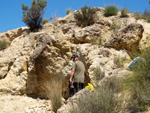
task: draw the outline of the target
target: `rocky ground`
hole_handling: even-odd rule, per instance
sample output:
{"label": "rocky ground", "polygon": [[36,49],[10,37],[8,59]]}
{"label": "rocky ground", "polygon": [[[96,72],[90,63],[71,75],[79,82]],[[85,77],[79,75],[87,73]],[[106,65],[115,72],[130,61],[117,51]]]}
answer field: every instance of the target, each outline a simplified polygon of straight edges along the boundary
{"label": "rocky ground", "polygon": [[36,99],[29,97],[25,96],[21,96],[5,95],[0,95],[0,112],[3,113],[53,113],[51,105],[51,102],[48,100],[40,99]]}

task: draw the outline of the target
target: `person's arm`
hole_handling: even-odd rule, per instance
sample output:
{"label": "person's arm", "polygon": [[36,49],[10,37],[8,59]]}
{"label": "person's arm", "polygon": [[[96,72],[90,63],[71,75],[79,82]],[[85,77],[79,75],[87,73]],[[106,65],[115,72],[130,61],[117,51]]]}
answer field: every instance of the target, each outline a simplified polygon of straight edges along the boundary
{"label": "person's arm", "polygon": [[75,68],[72,68],[70,77],[70,81],[72,84],[72,79],[74,75],[75,71]]}

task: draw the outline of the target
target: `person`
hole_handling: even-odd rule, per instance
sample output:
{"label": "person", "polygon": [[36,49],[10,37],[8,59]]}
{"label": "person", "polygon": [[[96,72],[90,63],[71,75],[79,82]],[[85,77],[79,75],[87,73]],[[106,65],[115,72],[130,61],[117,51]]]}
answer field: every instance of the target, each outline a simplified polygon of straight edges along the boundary
{"label": "person", "polygon": [[71,69],[72,67],[71,72],[70,79],[69,80],[71,84],[73,83],[74,88],[76,92],[77,92],[84,88],[84,81],[86,73],[86,72],[84,64],[80,61],[79,56],[78,54],[73,54],[71,58],[73,59],[73,63]]}

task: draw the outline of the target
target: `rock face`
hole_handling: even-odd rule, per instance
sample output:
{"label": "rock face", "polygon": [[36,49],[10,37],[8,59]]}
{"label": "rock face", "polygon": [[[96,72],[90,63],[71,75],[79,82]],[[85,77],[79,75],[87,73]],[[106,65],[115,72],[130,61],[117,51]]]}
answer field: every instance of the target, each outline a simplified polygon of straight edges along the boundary
{"label": "rock face", "polygon": [[35,49],[30,57],[29,65],[28,69],[29,73],[29,78],[27,82],[27,94],[35,95],[39,97],[45,97],[44,92],[40,86],[42,86],[44,82],[49,81],[55,80],[60,80],[64,78],[65,76],[62,75],[62,70],[68,63],[71,56],[71,48],[73,48],[71,44],[65,41],[61,40],[60,40],[56,37],[46,34],[38,34],[34,37],[38,37],[38,38],[35,45]]}
{"label": "rock face", "polygon": [[25,92],[26,86],[26,82],[28,74],[27,66],[28,58],[29,55],[32,49],[30,45],[27,45],[25,44],[28,40],[29,39],[28,36],[23,35],[13,40],[10,46],[10,47],[5,50],[0,52],[1,59],[4,59],[2,60],[1,61],[1,66],[0,71],[4,72],[3,74],[2,72],[0,79],[1,77],[0,84],[0,92],[6,93],[17,94],[24,94]]}
{"label": "rock face", "polygon": [[112,47],[116,49],[125,49],[129,51],[136,49],[134,48],[139,48],[138,45],[139,47],[139,43],[142,38],[144,29],[142,25],[140,24],[134,23],[127,26],[127,27],[123,29],[116,33],[117,34],[113,37],[112,38],[107,44],[106,42],[106,47]]}
{"label": "rock face", "polygon": [[88,43],[92,42],[93,39],[98,39],[99,35],[100,37],[101,31],[101,26],[96,24],[95,25],[86,27],[82,29],[76,30],[74,32],[73,37],[73,41],[76,43]]}
{"label": "rock face", "polygon": [[[97,45],[93,46],[92,46],[89,44],[85,44],[81,45],[78,51],[82,52],[83,51],[82,55],[83,54],[85,55],[85,59],[87,66],[88,71],[90,79],[91,79],[91,83],[94,84],[101,79],[96,78],[94,71],[96,68],[100,68],[102,72],[103,71],[104,72],[104,76],[111,76],[114,71],[121,68],[127,67],[128,65],[131,61],[130,56],[125,52],[127,51],[122,50],[118,51],[114,49],[102,48],[104,47],[98,48],[98,47]],[[120,61],[115,62],[116,57],[118,59],[119,57]],[[123,65],[120,64],[123,63]]]}
{"label": "rock face", "polygon": [[4,33],[0,33],[0,34],[1,39],[0,40],[7,40],[5,41],[9,44],[7,45],[10,45],[12,41],[16,38],[20,36],[25,32],[23,31],[27,31],[25,26],[24,28],[22,28],[24,27],[20,28],[14,30],[8,31]]}

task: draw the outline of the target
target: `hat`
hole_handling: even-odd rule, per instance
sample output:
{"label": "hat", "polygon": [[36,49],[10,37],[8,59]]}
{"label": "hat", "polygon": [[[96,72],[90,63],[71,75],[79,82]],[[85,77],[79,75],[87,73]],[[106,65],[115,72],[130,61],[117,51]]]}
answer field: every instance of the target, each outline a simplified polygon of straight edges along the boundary
{"label": "hat", "polygon": [[77,54],[73,54],[71,58],[79,57],[79,55]]}

